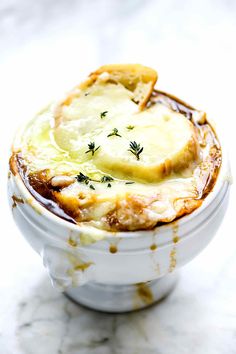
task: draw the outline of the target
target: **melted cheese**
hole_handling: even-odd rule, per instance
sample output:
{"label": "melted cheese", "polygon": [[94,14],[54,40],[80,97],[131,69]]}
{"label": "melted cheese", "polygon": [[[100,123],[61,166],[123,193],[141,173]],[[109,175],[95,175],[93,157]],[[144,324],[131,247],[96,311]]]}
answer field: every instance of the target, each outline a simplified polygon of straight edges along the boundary
{"label": "melted cheese", "polygon": [[[21,154],[32,175],[45,169],[48,181],[55,176],[68,175],[74,177],[80,173],[87,175],[90,179],[87,184],[74,179],[72,183],[61,188],[53,191],[53,197],[61,207],[77,221],[87,223],[103,229],[130,230],[146,229],[154,227],[158,222],[168,222],[185,213],[191,212],[202,203],[198,199],[199,174],[194,173],[201,161],[201,154],[195,127],[184,115],[175,112],[161,103],[157,103],[140,111],[139,107],[134,101],[134,93],[119,83],[111,83],[99,81],[92,85],[79,90],[65,103],[60,106],[59,115],[55,115],[55,105],[51,106],[37,116],[26,128],[21,141]],[[130,144],[134,140],[144,149],[140,154],[139,158],[130,152]],[[101,184],[101,178],[105,175],[109,175],[114,180]],[[88,152],[88,146],[92,141],[97,149],[94,153]],[[109,136],[113,131],[115,127],[118,131],[117,135]]]}

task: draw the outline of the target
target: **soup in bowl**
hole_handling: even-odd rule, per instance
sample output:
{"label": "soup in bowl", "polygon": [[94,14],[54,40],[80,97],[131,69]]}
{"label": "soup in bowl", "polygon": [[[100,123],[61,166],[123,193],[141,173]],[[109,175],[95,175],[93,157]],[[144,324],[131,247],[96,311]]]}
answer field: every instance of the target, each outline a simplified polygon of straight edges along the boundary
{"label": "soup in bowl", "polygon": [[12,148],[9,178],[9,196],[16,221],[33,248],[41,255],[55,286],[65,291],[78,302],[96,309],[119,312],[145,307],[166,295],[175,284],[175,268],[184,265],[202,250],[213,236],[219,225],[226,208],[229,188],[228,167],[222,142],[205,112],[194,108],[174,96],[156,89],[157,73],[153,69],[135,64],[121,65],[106,65],[91,73],[88,78],[59,101],[51,104],[36,115],[17,135]]}

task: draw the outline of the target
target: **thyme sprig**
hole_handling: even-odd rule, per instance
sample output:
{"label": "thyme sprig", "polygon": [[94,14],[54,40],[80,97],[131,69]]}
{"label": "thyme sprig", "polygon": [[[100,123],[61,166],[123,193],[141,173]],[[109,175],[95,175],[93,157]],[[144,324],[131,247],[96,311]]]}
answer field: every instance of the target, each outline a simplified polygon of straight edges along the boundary
{"label": "thyme sprig", "polygon": [[100,113],[100,117],[102,120],[105,116],[106,118],[106,116],[108,112],[109,111],[104,111]]}
{"label": "thyme sprig", "polygon": [[131,141],[129,147],[130,145],[130,149],[127,150],[130,151],[133,155],[137,156],[136,157],[138,161],[140,159],[140,155],[142,152],[144,148],[139,145],[141,144],[139,144],[135,141]]}
{"label": "thyme sprig", "polygon": [[[90,177],[86,175],[81,172],[79,172],[79,174],[74,178],[78,181],[76,182],[87,184],[90,189],[95,190],[95,188],[93,184],[91,184],[91,182],[102,183],[107,183],[108,181],[107,188],[111,188],[113,184],[109,183],[115,180],[110,176],[108,175],[101,176],[103,177],[99,180],[90,178]],[[124,183],[127,185],[132,184],[136,183],[132,181],[128,181]]]}
{"label": "thyme sprig", "polygon": [[84,153],[88,153],[91,152],[93,157],[93,155],[94,155],[96,151],[100,148],[100,146],[96,147],[95,146],[95,142],[90,142],[88,145],[89,150],[88,150]]}
{"label": "thyme sprig", "polygon": [[116,136],[121,137],[121,135],[119,133],[117,128],[114,128],[110,134],[108,135],[107,136],[107,137]]}

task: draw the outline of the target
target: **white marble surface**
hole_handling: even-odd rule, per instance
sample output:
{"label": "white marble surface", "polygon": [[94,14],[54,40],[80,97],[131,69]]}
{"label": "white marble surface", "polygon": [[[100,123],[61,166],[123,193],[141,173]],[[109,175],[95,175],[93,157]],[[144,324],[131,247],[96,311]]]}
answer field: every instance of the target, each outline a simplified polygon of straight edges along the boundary
{"label": "white marble surface", "polygon": [[[229,210],[216,237],[203,253],[181,271],[180,280],[175,290],[166,300],[144,311],[121,315],[109,315],[93,312],[76,305],[52,288],[39,258],[29,247],[20,235],[12,219],[7,205],[5,189],[7,168],[7,154],[14,130],[17,126],[28,118],[50,99],[77,83],[82,76],[102,63],[115,62],[139,62],[154,66],[160,73],[159,87],[176,94],[212,113],[225,133],[230,151],[235,151],[235,114],[236,50],[235,40],[236,32],[236,1],[144,1],[136,0],[61,1],[0,0],[0,70],[1,124],[0,135],[1,163],[1,184],[3,188],[0,197],[1,233],[0,262],[0,354],[7,354],[190,354],[236,354],[236,237],[234,225],[236,191],[233,185]],[[231,153],[232,171],[236,168],[235,155]]]}

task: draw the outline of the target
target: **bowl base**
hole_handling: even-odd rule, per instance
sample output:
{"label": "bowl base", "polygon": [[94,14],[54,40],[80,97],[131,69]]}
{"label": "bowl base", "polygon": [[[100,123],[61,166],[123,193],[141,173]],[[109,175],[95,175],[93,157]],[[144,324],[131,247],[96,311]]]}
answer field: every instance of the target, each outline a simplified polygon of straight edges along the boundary
{"label": "bowl base", "polygon": [[77,303],[92,309],[105,312],[116,313],[126,312],[138,310],[149,306],[162,299],[170,293],[174,288],[176,284],[178,276],[177,276],[176,272],[167,275],[161,278],[143,283],[128,285],[111,285],[96,283],[92,283],[92,282],[76,288],[68,288],[64,294]]}

